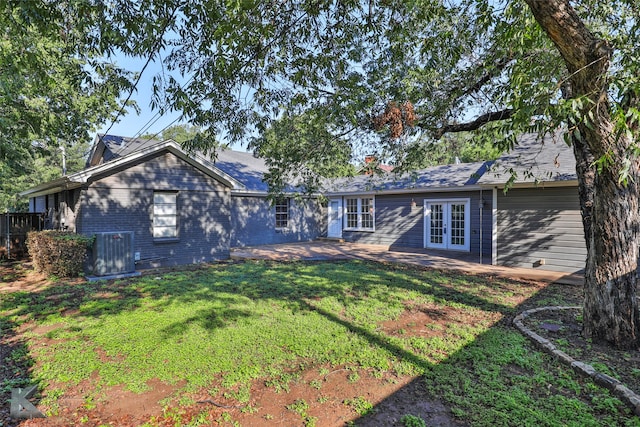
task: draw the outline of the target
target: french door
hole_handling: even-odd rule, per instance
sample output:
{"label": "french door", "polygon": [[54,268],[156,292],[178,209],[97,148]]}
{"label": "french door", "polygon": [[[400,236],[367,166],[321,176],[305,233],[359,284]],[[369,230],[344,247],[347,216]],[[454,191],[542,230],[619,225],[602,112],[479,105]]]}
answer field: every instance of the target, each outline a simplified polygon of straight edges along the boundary
{"label": "french door", "polygon": [[470,204],[469,199],[454,199],[452,200],[425,200],[424,203],[425,221],[424,219],[425,231],[424,247],[428,248],[470,251]]}

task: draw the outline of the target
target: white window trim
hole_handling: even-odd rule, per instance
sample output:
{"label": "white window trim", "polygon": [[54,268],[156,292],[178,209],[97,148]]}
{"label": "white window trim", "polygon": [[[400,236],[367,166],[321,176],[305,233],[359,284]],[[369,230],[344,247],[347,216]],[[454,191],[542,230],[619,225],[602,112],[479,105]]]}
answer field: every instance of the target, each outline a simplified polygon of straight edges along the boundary
{"label": "white window trim", "polygon": [[291,202],[290,198],[286,197],[282,199],[286,202],[287,208],[286,213],[287,217],[286,222],[287,220],[287,225],[285,226],[278,226],[278,216],[277,218],[278,213],[277,211],[278,201],[275,202],[274,207],[274,217],[275,229],[278,230],[285,230],[289,228],[291,219]]}
{"label": "white window trim", "polygon": [[[160,241],[175,240],[179,239],[179,218],[178,195],[177,191],[153,191],[152,218],[152,236],[155,241]],[[170,195],[175,197],[175,234],[173,235],[164,236],[156,235],[156,225],[155,221],[156,217],[156,195]],[[166,229],[170,227],[165,226]],[[168,214],[163,216],[169,216]]]}
{"label": "white window trim", "polygon": [[[376,219],[375,196],[359,196],[355,197],[344,197],[343,208],[343,230],[348,231],[362,231],[373,232],[375,231]],[[362,211],[361,213],[362,201],[364,199],[371,199],[372,207],[372,227],[362,227]],[[357,219],[358,227],[348,227],[348,199],[357,199]]]}
{"label": "white window trim", "polygon": [[450,250],[455,251],[470,252],[471,234],[470,232],[471,228],[471,198],[446,198],[444,199],[424,199],[423,203],[424,205],[424,215],[423,222],[424,226],[423,241],[423,247],[428,248],[430,247],[428,243],[429,233],[428,225],[430,221],[431,212],[427,207],[428,204],[435,203],[448,203],[465,204],[465,224],[464,228],[465,234],[465,243],[464,248],[445,248],[442,250]]}

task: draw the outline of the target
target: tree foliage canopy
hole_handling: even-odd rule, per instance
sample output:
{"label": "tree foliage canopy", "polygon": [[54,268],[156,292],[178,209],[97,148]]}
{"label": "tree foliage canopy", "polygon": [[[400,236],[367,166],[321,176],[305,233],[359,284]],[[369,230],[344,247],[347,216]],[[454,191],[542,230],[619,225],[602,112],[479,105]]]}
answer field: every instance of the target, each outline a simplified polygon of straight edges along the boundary
{"label": "tree foliage canopy", "polygon": [[[400,169],[413,167],[425,153],[425,145],[449,132],[476,131],[473,138],[493,141],[506,149],[514,144],[516,135],[525,131],[542,131],[583,121],[584,105],[590,101],[583,96],[566,96],[570,76],[559,51],[524,2],[467,0],[363,1],[242,1],[224,2],[200,0],[191,2],[163,1],[164,13],[173,13],[162,43],[167,47],[164,74],[157,76],[154,104],[182,111],[193,124],[237,140],[267,130],[273,121],[310,110],[327,124],[327,130],[349,138],[354,148],[362,152],[376,151],[384,160],[391,159]],[[635,47],[640,45],[638,26],[639,5],[634,0],[582,0],[574,5],[581,21],[613,50],[612,65],[606,75],[618,131],[636,135],[638,118],[637,103],[632,102],[639,90],[638,71],[639,60]],[[411,105],[411,121],[404,110],[387,120],[378,120],[394,105]],[[150,29],[151,39],[161,37],[156,26]],[[141,50],[132,43],[127,43],[131,51]],[[175,73],[188,78],[183,84]],[[121,7],[129,2],[114,2]]]}
{"label": "tree foliage canopy", "polygon": [[[98,59],[118,52],[160,60],[165,68],[154,80],[154,107],[182,111],[186,120],[203,129],[203,138],[192,139],[187,148],[209,149],[216,145],[214,134],[238,140],[257,135],[255,147],[273,158],[271,182],[276,183],[300,165],[296,158],[313,140],[316,166],[345,147],[340,138],[364,152],[375,152],[382,161],[392,160],[399,171],[413,167],[424,157],[425,147],[448,133],[471,132],[475,139],[509,149],[521,132],[544,132],[564,128],[576,156],[580,198],[587,245],[585,321],[587,335],[623,346],[640,346],[640,315],[635,295],[640,234],[639,98],[640,94],[640,3],[635,0],[495,0],[289,0],[157,0],[69,1],[0,3],[8,13],[0,22],[9,26],[2,39],[11,55],[0,54],[2,70],[15,53],[33,59],[33,65],[19,63],[18,73],[31,69],[36,88],[47,88],[48,79],[59,70],[43,60],[61,57],[61,81],[89,93],[110,94],[129,83],[125,74]],[[26,140],[30,130],[51,127],[47,134],[61,137],[80,126],[106,114],[109,104],[95,105],[81,97],[56,97],[57,83],[44,99],[31,95],[28,79],[11,80],[3,70],[3,127]],[[334,137],[319,139],[319,123]],[[68,111],[86,113],[58,121]],[[275,139],[286,137],[286,151]],[[34,33],[45,35],[42,47]],[[283,135],[282,129],[294,129],[290,135]],[[304,119],[309,129],[297,126]],[[35,46],[23,53],[22,46]]]}
{"label": "tree foliage canopy", "polygon": [[120,106],[118,100],[121,93],[132,87],[133,74],[120,68],[103,55],[114,49],[106,43],[97,43],[99,38],[94,23],[99,20],[100,12],[87,4],[63,2],[0,1],[0,108],[0,167],[1,185],[0,210],[13,210],[19,208],[15,195],[28,187],[61,174],[59,148],[63,147],[69,154],[69,171],[76,171],[84,165],[76,165],[76,154],[85,151],[90,132],[98,125],[114,117]]}
{"label": "tree foliage canopy", "polygon": [[286,114],[276,120],[272,121],[262,134],[251,141],[250,146],[259,155],[265,159],[270,169],[265,178],[273,192],[277,194],[283,191],[289,182],[298,182],[305,186],[308,192],[315,192],[318,188],[318,177],[328,177],[351,176],[355,174],[355,166],[351,163],[352,157],[352,147],[349,141],[329,131],[330,125],[325,119],[312,112],[308,112],[300,115],[292,116]]}
{"label": "tree foliage canopy", "polygon": [[171,139],[177,142],[184,143],[197,137],[201,132],[201,128],[187,124],[179,124],[170,126],[157,133],[152,133],[144,134],[139,137],[142,139],[149,139],[166,140]]}

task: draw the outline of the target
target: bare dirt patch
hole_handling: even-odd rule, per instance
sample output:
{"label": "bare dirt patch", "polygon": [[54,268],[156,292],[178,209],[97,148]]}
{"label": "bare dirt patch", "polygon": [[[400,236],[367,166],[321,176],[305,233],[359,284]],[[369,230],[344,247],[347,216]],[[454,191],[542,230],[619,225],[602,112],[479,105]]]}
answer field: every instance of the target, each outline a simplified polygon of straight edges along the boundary
{"label": "bare dirt patch", "polygon": [[[244,426],[261,425],[300,426],[314,422],[319,426],[341,426],[351,422],[364,426],[401,426],[400,417],[409,414],[423,418],[429,426],[463,425],[443,402],[428,393],[421,378],[358,370],[348,367],[311,366],[304,369],[292,367],[296,377],[279,389],[261,379],[252,383],[249,390],[198,390],[187,396],[175,397],[183,384],[169,385],[156,380],[149,382],[149,391],[134,394],[120,386],[106,387],[98,391],[90,380],[68,388],[58,402],[57,414],[44,419],[20,421],[9,419],[8,390],[0,391],[0,426],[67,426],[72,425],[95,426],[138,426],[147,422],[160,426],[183,425],[198,419],[201,425],[231,425],[228,421],[233,420]],[[593,363],[601,360],[633,390],[638,390],[638,352],[616,352],[608,348],[595,345],[581,338],[579,319],[576,313],[543,312],[540,317],[531,316],[527,322],[536,332],[556,340],[565,352],[575,351],[575,357]],[[454,324],[497,322],[508,325],[509,319],[500,319],[500,313],[494,313],[495,318],[486,318],[487,312],[478,312],[477,318],[452,307],[412,305],[395,321],[382,322],[378,327],[388,336],[438,337]],[[522,310],[538,306],[560,304],[581,304],[581,287],[559,285],[541,286],[539,294],[525,301],[521,295],[514,294],[507,297],[522,304]],[[0,292],[36,291],[50,285],[45,278],[30,271],[12,268],[0,263],[0,277],[11,282],[0,285]],[[30,367],[21,365],[8,356],[23,344],[22,336],[0,335],[0,360],[10,360],[0,368],[0,382],[28,374]],[[34,324],[28,323],[15,332],[30,330],[42,338],[30,345],[49,345],[45,329],[38,330]],[[557,331],[538,327],[544,323],[560,325]],[[367,414],[367,405],[375,409]],[[242,400],[243,391],[248,398]]]}
{"label": "bare dirt patch", "polygon": [[[45,407],[38,402],[47,396],[47,388],[33,400],[40,410],[50,412],[46,419],[14,420],[9,417],[9,390],[3,391],[0,397],[4,403],[0,412],[0,423],[3,427],[14,426],[46,426],[57,427],[73,425],[94,426],[138,426],[147,422],[160,426],[170,426],[187,423],[197,419],[204,425],[229,425],[228,420],[236,421],[241,425],[297,425],[342,426],[350,422],[360,425],[402,425],[399,420],[403,415],[410,414],[421,417],[432,426],[460,425],[442,402],[427,396],[420,378],[377,373],[346,367],[313,366],[303,369],[292,367],[295,372],[293,379],[280,387],[261,380],[254,381],[246,394],[248,400],[241,398],[242,390],[200,390],[188,396],[175,394],[184,384],[169,385],[156,380],[148,382],[149,390],[142,393],[133,393],[120,385],[96,390],[94,378],[73,386],[64,385],[64,395],[57,399],[57,408]],[[411,336],[429,336],[443,332],[446,323],[454,320],[456,313],[447,309],[439,311],[432,307],[412,307],[396,321],[381,324],[380,329],[392,335],[401,333]],[[45,277],[18,265],[0,264],[0,275],[11,282],[0,285],[0,292],[38,292],[54,284]],[[33,322],[27,322],[14,330],[17,336],[0,336],[0,359],[5,360],[15,348],[23,344],[21,335],[27,332],[39,338],[30,338],[29,346],[44,347],[54,345],[57,339],[48,337],[57,325],[40,326]],[[32,367],[17,362],[0,370],[1,381],[13,377],[28,377]],[[82,290],[73,288],[74,281],[70,281],[67,295],[80,299]],[[74,309],[64,308],[70,314]]]}

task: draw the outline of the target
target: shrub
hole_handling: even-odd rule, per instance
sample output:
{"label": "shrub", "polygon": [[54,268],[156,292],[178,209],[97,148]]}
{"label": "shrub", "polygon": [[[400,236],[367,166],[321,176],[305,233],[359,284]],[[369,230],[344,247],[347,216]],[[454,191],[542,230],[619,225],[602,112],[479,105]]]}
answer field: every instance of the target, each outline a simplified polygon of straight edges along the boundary
{"label": "shrub", "polygon": [[87,248],[93,243],[93,238],[80,235],[69,232],[55,231],[46,230],[48,231],[30,232],[27,236],[27,246],[36,270],[51,275],[62,277],[73,277],[82,274],[83,270],[83,263],[87,255]]}

